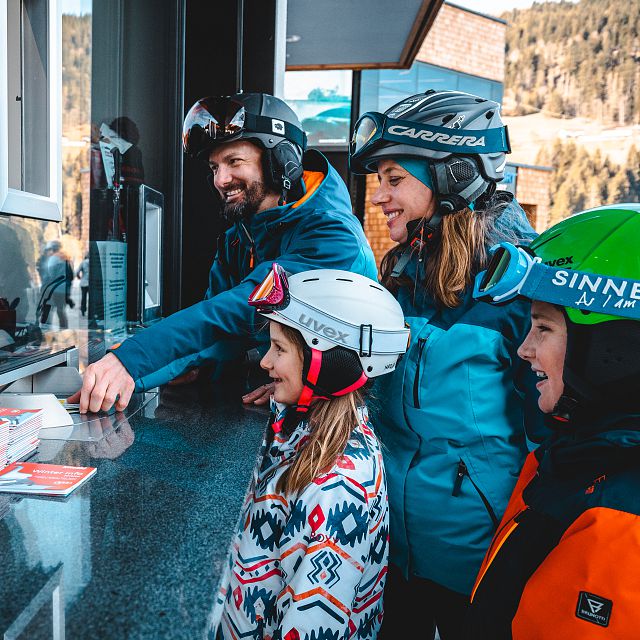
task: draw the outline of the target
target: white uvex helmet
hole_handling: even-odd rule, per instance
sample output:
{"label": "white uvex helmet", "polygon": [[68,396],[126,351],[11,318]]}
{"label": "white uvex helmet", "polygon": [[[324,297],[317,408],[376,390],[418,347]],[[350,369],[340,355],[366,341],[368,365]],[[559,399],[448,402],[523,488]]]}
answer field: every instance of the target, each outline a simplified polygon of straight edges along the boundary
{"label": "white uvex helmet", "polygon": [[274,263],[272,271],[250,296],[249,303],[267,318],[292,327],[301,333],[309,350],[305,355],[303,377],[313,390],[330,395],[341,395],[357,388],[371,378],[393,371],[401,354],[407,350],[409,334],[400,305],[390,292],[377,282],[361,275],[346,271],[325,269],[306,271],[287,277],[282,267]]}

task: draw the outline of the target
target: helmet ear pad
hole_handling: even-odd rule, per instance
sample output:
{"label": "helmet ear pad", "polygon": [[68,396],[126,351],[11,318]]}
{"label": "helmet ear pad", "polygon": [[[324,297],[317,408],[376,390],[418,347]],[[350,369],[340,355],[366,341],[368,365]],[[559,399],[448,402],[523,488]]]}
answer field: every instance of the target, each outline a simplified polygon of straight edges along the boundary
{"label": "helmet ear pad", "polygon": [[295,189],[298,185],[303,175],[302,154],[301,150],[293,143],[285,139],[280,142],[272,148],[265,148],[264,153],[265,173],[271,184],[278,191],[285,189]]}
{"label": "helmet ear pad", "polygon": [[[317,382],[314,386],[315,395],[330,396],[340,392],[355,384],[362,376],[363,370],[357,353],[343,347],[337,346],[321,352],[322,357],[320,370]],[[303,381],[306,385],[311,362],[312,349],[305,344],[303,351],[303,370],[302,375]]]}
{"label": "helmet ear pad", "polygon": [[640,323],[636,320],[621,320],[604,322],[592,325],[575,324],[568,320],[565,313],[567,324],[567,345],[563,376],[565,384],[565,393],[577,400],[583,408],[592,413],[623,412],[640,412],[640,338]]}
{"label": "helmet ear pad", "polygon": [[495,188],[495,184],[484,177],[475,159],[470,157],[452,156],[441,162],[429,162],[435,191],[442,214],[461,210],[465,208],[490,189]]}

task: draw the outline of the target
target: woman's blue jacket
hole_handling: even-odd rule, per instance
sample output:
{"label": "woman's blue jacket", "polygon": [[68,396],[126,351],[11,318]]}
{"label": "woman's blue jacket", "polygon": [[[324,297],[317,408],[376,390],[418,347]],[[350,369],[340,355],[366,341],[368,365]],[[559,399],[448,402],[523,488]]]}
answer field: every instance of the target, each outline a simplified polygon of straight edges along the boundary
{"label": "woman's blue jacket", "polygon": [[[529,328],[529,304],[523,301],[500,307],[473,300],[468,289],[460,306],[453,309],[439,307],[418,288],[400,288],[398,297],[411,330],[411,346],[393,374],[381,378],[375,390],[376,404],[370,404],[384,452],[389,488],[391,561],[409,575],[425,578],[460,593],[468,593],[513,489],[528,450],[528,438],[539,441],[544,433],[533,374],[516,353]],[[408,266],[409,275],[419,268],[416,257]],[[508,207],[517,207],[524,221],[524,213],[515,201]],[[530,240],[534,233],[527,223]]]}

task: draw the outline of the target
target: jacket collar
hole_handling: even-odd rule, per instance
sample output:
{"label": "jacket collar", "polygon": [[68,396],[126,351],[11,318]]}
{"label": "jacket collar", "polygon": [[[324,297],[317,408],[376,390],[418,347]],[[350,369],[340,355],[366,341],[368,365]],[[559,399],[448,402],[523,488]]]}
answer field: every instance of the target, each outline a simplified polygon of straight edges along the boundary
{"label": "jacket collar", "polygon": [[[269,446],[268,454],[270,458],[277,458],[281,461],[289,459],[295,456],[306,441],[310,433],[310,429],[307,420],[302,420],[290,431],[282,430],[274,434]],[[293,410],[290,406],[278,403],[271,397],[271,412],[273,421],[278,421],[283,419],[289,410]]]}
{"label": "jacket collar", "polygon": [[[304,195],[299,200],[259,212],[246,221],[245,225],[256,245],[262,246],[267,236],[273,233],[278,228],[297,220],[304,212],[307,207],[314,207],[335,178],[337,174],[323,154],[315,150],[309,150],[304,154],[303,165],[305,170],[303,175]],[[244,236],[240,229],[240,238]]]}
{"label": "jacket collar", "polygon": [[640,463],[640,415],[610,416],[575,426],[568,426],[565,430],[558,428],[541,446],[538,455],[541,470],[550,472],[556,475],[569,476],[583,473],[605,472],[611,468],[616,468],[630,463],[635,464]]}

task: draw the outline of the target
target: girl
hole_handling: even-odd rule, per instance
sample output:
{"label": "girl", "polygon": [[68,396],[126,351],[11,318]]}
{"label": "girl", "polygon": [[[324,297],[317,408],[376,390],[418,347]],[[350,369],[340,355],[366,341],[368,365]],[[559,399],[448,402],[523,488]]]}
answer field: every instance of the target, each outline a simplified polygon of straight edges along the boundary
{"label": "girl", "polygon": [[[528,325],[528,307],[522,302],[500,309],[472,300],[473,275],[486,264],[488,249],[501,238],[525,243],[535,235],[522,210],[508,192],[496,192],[496,183],[502,179],[508,143],[497,103],[457,91],[429,91],[403,100],[383,114],[365,113],[356,125],[351,150],[351,170],[362,173],[377,173],[379,185],[371,200],[386,214],[390,237],[399,243],[381,262],[382,283],[395,293],[411,326],[412,342],[403,364],[379,386],[378,394],[386,400],[376,414],[377,432],[384,446],[390,501],[390,566],[382,636],[395,639],[401,628],[406,637],[434,638],[436,623],[442,640],[465,638],[463,624],[473,582],[526,455],[524,393],[528,385],[533,399],[535,380],[522,366],[515,353]],[[528,424],[531,437],[537,437],[534,425]]]}
{"label": "girl", "polygon": [[570,217],[545,232],[531,246],[536,260],[521,249],[502,245],[486,273],[479,275],[476,295],[506,302],[516,294],[532,298],[532,328],[518,352],[538,377],[539,406],[552,430],[549,438],[527,459],[504,516],[479,573],[473,593],[468,638],[489,640],[560,639],[576,640],[637,638],[640,619],[640,597],[636,588],[640,553],[640,311],[636,304],[640,296],[640,204],[606,206]]}
{"label": "girl", "polygon": [[387,567],[388,509],[382,458],[362,400],[361,388],[369,379],[394,370],[399,355],[406,350],[408,334],[400,306],[389,292],[365,276],[339,270],[318,270],[299,273],[289,278],[277,264],[269,276],[252,294],[249,303],[270,320],[271,347],[260,364],[274,381],[271,424],[247,499],[222,592],[224,603],[220,632],[224,639],[243,637],[290,640],[328,640],[336,638],[375,638],[382,618],[382,595]]}

